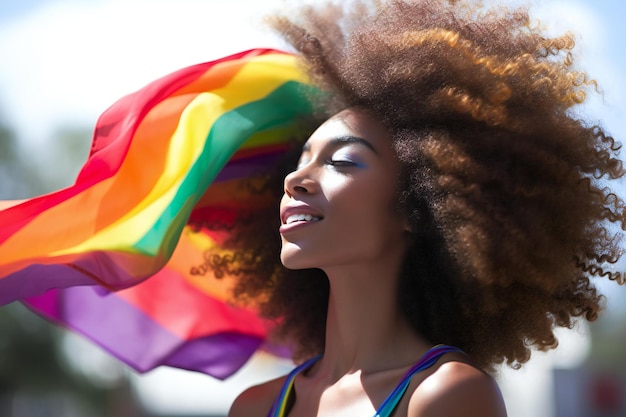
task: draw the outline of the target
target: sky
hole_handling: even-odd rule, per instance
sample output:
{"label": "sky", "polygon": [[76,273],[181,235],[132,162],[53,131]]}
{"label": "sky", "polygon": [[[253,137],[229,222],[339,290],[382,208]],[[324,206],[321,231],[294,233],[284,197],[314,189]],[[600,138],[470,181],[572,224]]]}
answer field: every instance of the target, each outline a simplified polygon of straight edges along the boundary
{"label": "sky", "polygon": [[[254,47],[282,47],[281,43],[262,26],[261,17],[277,10],[287,11],[295,3],[287,0],[5,0],[0,3],[0,120],[16,129],[24,147],[40,151],[54,145],[49,138],[55,129],[65,126],[92,126],[100,114],[117,99],[176,69]],[[626,50],[623,42],[626,38],[626,3],[621,0],[535,0],[534,16],[551,32],[558,33],[571,29],[578,34],[576,54],[592,77],[598,81],[601,93],[591,98],[587,110],[617,138],[626,141]],[[160,370],[145,377],[135,378],[140,389],[157,409],[207,413],[226,408],[234,392],[254,379],[244,376],[228,385],[219,384],[202,375],[184,376],[174,371]],[[583,336],[575,335],[553,359],[539,359],[539,368],[531,368],[522,375],[526,382],[534,372],[539,375],[534,391],[546,390],[546,371],[557,359],[565,363],[578,360],[586,348]],[[525,394],[505,384],[505,393],[516,391],[519,416],[545,417],[546,398],[542,400],[543,409],[528,409],[533,393]],[[203,403],[197,402],[210,391],[213,397]],[[567,348],[576,344],[580,347],[567,354]],[[264,369],[266,363],[262,360],[255,367]],[[172,380],[180,381],[177,391]],[[194,410],[180,410],[187,406]]]}
{"label": "sky", "polygon": [[[93,125],[99,114],[120,97],[141,87],[148,82],[181,67],[208,60],[241,50],[259,46],[283,46],[272,34],[263,28],[261,17],[279,9],[283,10],[293,3],[283,0],[22,0],[0,2],[0,118],[17,128],[25,140],[45,143],[53,128],[66,124]],[[621,74],[626,68],[626,49],[619,41],[626,38],[626,31],[620,17],[626,15],[626,5],[620,0],[536,0],[536,9],[543,23],[557,31],[573,28],[580,36],[578,52],[593,78],[597,79],[604,94],[598,97],[599,116],[616,136],[626,136],[622,114],[626,113],[626,82]]]}
{"label": "sky", "polygon": [[[190,0],[169,1],[159,0],[58,0],[54,1],[30,0],[23,4],[17,1],[2,2],[0,21],[0,114],[25,135],[28,140],[45,141],[50,129],[62,124],[82,123],[92,125],[99,114],[120,97],[142,87],[146,83],[179,68],[257,46],[272,44],[271,35],[261,30],[260,23],[252,18],[262,13],[260,3],[252,1]],[[272,0],[264,3],[269,7],[282,1]]]}

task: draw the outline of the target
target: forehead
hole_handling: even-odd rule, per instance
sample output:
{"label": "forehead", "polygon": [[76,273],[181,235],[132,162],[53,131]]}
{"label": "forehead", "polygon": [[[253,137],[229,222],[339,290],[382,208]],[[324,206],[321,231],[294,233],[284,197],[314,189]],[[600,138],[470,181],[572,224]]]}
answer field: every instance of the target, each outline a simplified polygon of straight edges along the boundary
{"label": "forehead", "polygon": [[334,138],[350,136],[365,139],[378,150],[385,148],[391,148],[391,140],[389,134],[382,124],[369,114],[363,111],[349,109],[341,112],[331,117],[318,128],[311,136],[305,145],[307,149],[319,143],[323,143]]}

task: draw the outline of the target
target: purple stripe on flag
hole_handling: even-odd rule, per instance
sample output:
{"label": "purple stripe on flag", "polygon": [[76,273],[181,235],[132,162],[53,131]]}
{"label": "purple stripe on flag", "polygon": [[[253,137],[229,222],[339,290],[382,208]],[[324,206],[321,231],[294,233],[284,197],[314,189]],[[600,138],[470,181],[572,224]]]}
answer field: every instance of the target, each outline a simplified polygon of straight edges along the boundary
{"label": "purple stripe on flag", "polygon": [[102,251],[85,253],[81,259],[73,260],[71,264],[34,264],[1,279],[0,306],[18,300],[35,295],[43,294],[47,291],[54,288],[62,288],[74,286],[92,286],[100,283],[93,278],[98,277],[111,286],[122,288],[138,283],[141,279],[136,276],[131,275],[128,271],[123,269],[121,259],[125,256],[135,261],[135,272],[140,266],[145,270],[155,270],[155,260],[145,256],[145,266],[139,263],[139,258],[136,254],[110,253]]}
{"label": "purple stripe on flag", "polygon": [[236,161],[230,161],[220,172],[214,181],[216,183],[229,180],[249,177],[253,174],[257,174],[263,170],[267,170],[268,166],[273,166],[283,153],[284,152],[276,152],[263,155],[256,155],[256,156]]}
{"label": "purple stripe on flag", "polygon": [[35,294],[42,294],[53,288],[67,286],[76,286],[93,285],[94,281],[82,273],[65,265],[48,265],[37,264],[29,266],[2,279],[2,290],[0,293],[0,306]]}
{"label": "purple stripe on flag", "polygon": [[208,374],[223,380],[238,370],[263,343],[261,339],[240,334],[218,334],[192,340],[184,340],[157,323],[139,309],[129,304],[123,299],[99,287],[85,286],[51,291],[41,296],[28,298],[25,303],[33,310],[82,334],[139,372],[145,372],[161,365],[169,365]]}
{"label": "purple stripe on flag", "polygon": [[172,354],[165,362],[169,366],[202,372],[223,380],[230,376],[244,365],[263,342],[260,338],[232,333],[209,336],[191,341]]}

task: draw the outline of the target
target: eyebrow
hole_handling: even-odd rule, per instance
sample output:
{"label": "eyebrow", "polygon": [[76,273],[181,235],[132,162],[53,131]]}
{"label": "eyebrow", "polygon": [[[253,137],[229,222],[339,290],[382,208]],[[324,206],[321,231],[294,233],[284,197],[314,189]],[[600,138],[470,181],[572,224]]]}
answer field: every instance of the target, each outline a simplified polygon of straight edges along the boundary
{"label": "eyebrow", "polygon": [[[362,145],[366,147],[370,150],[377,155],[379,155],[378,151],[374,147],[371,143],[364,139],[359,137],[347,135],[345,136],[341,136],[333,138],[329,141],[327,146],[335,146],[343,144],[349,144],[354,143]],[[310,145],[307,141],[302,149],[302,152],[306,152],[310,151]]]}

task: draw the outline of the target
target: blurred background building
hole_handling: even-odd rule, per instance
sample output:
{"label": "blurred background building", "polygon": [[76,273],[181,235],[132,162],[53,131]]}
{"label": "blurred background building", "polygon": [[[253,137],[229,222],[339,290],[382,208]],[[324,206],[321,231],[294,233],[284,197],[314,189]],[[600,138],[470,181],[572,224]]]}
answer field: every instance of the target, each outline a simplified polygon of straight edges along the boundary
{"label": "blurred background building", "polygon": [[[277,9],[292,7],[287,0],[8,0],[0,3],[0,200],[27,198],[70,185],[89,149],[91,129],[98,115],[119,97],[144,85],[148,81],[182,67],[253,47],[282,45],[261,26],[261,17]],[[236,395],[249,385],[289,371],[291,364],[261,355],[225,383],[200,374],[171,369],[160,369],[139,376],[88,342],[44,321],[16,303],[0,308],[0,417],[150,417],[223,416]],[[626,417],[626,288],[602,282],[601,289],[608,297],[608,307],[602,319],[591,325],[582,324],[575,330],[559,331],[560,348],[550,353],[536,353],[526,367],[516,371],[504,368],[499,378],[511,417]],[[536,0],[534,16],[551,31],[558,33],[571,29],[579,34],[577,53],[584,67],[599,84],[601,93],[590,99],[587,108],[616,138],[626,142],[626,30],[622,20],[626,13],[626,5],[620,0]]]}

